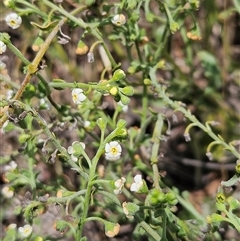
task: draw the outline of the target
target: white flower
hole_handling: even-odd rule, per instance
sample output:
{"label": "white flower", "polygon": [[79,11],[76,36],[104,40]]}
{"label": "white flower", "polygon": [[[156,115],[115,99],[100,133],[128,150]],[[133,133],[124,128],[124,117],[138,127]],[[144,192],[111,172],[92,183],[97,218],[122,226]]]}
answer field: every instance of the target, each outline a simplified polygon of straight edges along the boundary
{"label": "white flower", "polygon": [[8,26],[9,26],[13,29],[15,29],[19,27],[20,27],[21,23],[22,23],[22,19],[18,14],[13,12],[13,13],[8,14],[5,18],[5,20]]}
{"label": "white flower", "polygon": [[16,169],[17,167],[17,163],[15,161],[11,161],[9,164],[4,167],[4,171],[12,171]]}
{"label": "white flower", "polygon": [[71,154],[71,159],[75,162],[79,161],[78,160],[78,157],[74,154],[78,154],[77,153],[76,147],[75,149],[74,146],[81,145],[81,146],[84,150],[86,146],[85,143],[76,141],[74,141],[71,146],[68,147],[67,151],[70,156]]}
{"label": "white flower", "polygon": [[135,182],[131,184],[130,190],[134,192],[139,192],[142,187],[144,187],[144,183],[141,175],[139,174],[135,176],[134,179]]}
{"label": "white flower", "polygon": [[1,191],[3,196],[5,196],[7,198],[12,198],[14,194],[14,191],[12,190],[7,186],[6,186],[4,187],[3,187]]}
{"label": "white flower", "polygon": [[6,95],[7,100],[9,100],[13,97],[14,93],[14,91],[12,90],[7,90]]}
{"label": "white flower", "polygon": [[91,122],[89,121],[84,121],[84,127],[86,128],[90,127]]}
{"label": "white flower", "polygon": [[122,107],[122,110],[125,114],[128,110],[128,105],[124,105],[121,100],[120,102],[119,100],[118,105]]}
{"label": "white flower", "polygon": [[126,17],[122,14],[118,14],[116,15],[111,19],[113,20],[111,20],[114,25],[120,26],[126,23]]}
{"label": "white flower", "polygon": [[[0,60],[0,72],[6,69],[7,66],[6,64]],[[1,47],[0,47],[0,52],[1,52]],[[1,43],[0,44],[1,45]],[[0,41],[1,42],[1,41]],[[1,54],[1,53],[0,54]]]}
{"label": "white flower", "polygon": [[76,88],[72,90],[72,98],[74,103],[77,104],[82,104],[82,103],[86,98],[86,97],[83,92],[83,90],[79,88]]}
{"label": "white flower", "polygon": [[127,202],[123,202],[122,205],[122,206],[124,213],[128,219],[133,219],[134,217],[135,216],[131,215],[128,209],[128,203]]}
{"label": "white flower", "polygon": [[114,161],[119,159],[121,155],[122,149],[120,145],[117,141],[111,141],[111,142],[106,144],[105,147],[105,156],[107,160]]}
{"label": "white flower", "polygon": [[4,42],[0,41],[0,54],[3,54],[6,50],[6,44]]}
{"label": "white flower", "polygon": [[20,234],[24,237],[26,237],[30,236],[30,235],[32,232],[32,226],[29,225],[29,224],[25,224],[27,225],[24,225],[24,227],[19,227],[18,230]]}
{"label": "white flower", "polygon": [[114,184],[116,188],[115,187],[114,192],[116,195],[122,193],[122,190],[124,185],[126,181],[127,180],[123,177],[121,177],[121,179],[116,180],[114,183]]}

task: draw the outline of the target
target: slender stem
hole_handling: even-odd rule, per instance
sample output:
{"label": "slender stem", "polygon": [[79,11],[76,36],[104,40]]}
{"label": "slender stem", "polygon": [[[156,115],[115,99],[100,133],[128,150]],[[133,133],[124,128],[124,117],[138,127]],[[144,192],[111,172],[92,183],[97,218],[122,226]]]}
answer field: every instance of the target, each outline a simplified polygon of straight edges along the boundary
{"label": "slender stem", "polygon": [[[37,7],[27,1],[23,0],[17,0],[17,3],[20,3],[26,6],[27,6],[33,10],[33,12],[37,13],[38,15],[44,17],[42,18],[47,18],[48,16],[48,14],[47,14],[42,11]],[[23,10],[22,8],[20,12],[20,8],[19,11],[20,15],[23,11]]]}
{"label": "slender stem", "polygon": [[[41,0],[44,4],[55,10],[56,10],[66,17],[67,18],[71,20],[79,26],[85,29],[89,26],[80,18],[76,18],[75,16],[72,16],[77,13],[73,12],[70,12],[70,13],[65,10],[64,9],[59,7],[53,3],[47,0]],[[87,6],[82,6],[82,7],[78,9],[78,13],[79,12],[87,8]]]}
{"label": "slender stem", "polygon": [[[54,37],[55,37],[58,32],[59,28],[63,25],[66,20],[65,18],[65,20],[61,20],[58,25],[54,28],[46,40],[41,47],[34,59],[30,65],[28,65],[28,72],[25,77],[24,80],[21,85],[14,97],[13,100],[19,100],[21,97],[27,85],[30,81],[33,74],[35,74],[38,69],[38,67],[42,58],[47,50]],[[0,122],[0,129],[2,126],[8,118],[6,114],[5,114],[1,117]],[[11,48],[16,52],[18,52],[15,48]],[[19,54],[17,55],[23,55],[21,54],[17,53]]]}
{"label": "slender stem", "polygon": [[150,159],[152,166],[153,171],[154,187],[160,189],[159,182],[160,174],[159,176],[158,163],[158,159],[160,142],[160,138],[162,130],[163,124],[163,119],[162,114],[158,114],[158,118],[154,129],[152,139],[153,145]]}
{"label": "slender stem", "polygon": [[192,215],[198,220],[199,220],[203,223],[207,223],[206,222],[205,218],[201,215],[189,201],[187,201],[184,199],[179,195],[175,193],[176,196],[180,204]]}
{"label": "slender stem", "polygon": [[134,218],[135,216],[135,218],[143,229],[151,236],[154,240],[159,241],[161,240],[161,238],[158,234],[158,233],[153,230],[150,226],[149,224],[148,224],[144,221],[142,219],[138,214],[135,214]]}
{"label": "slender stem", "polygon": [[156,90],[159,94],[159,95],[163,100],[166,103],[170,106],[175,110],[177,110],[183,113],[185,116],[187,118],[193,123],[205,132],[214,140],[219,142],[224,148],[228,150],[235,156],[239,159],[240,158],[240,154],[235,148],[232,144],[227,144],[221,137],[210,130],[198,120],[195,116],[191,114],[191,112],[183,107],[181,102],[171,100],[165,91],[165,89],[158,83],[157,82],[155,74],[152,73],[152,71],[149,72],[153,85],[156,89]]}
{"label": "slender stem", "polygon": [[10,100],[9,102],[10,104],[26,111],[32,114],[32,115],[37,121],[40,126],[44,131],[44,132],[47,136],[53,143],[57,149],[58,149],[70,166],[78,172],[86,179],[88,179],[88,174],[82,171],[80,167],[73,161],[72,161],[70,156],[67,152],[65,148],[63,148],[52,132],[49,129],[46,122],[45,121],[38,113],[35,109],[31,108],[27,105],[17,100]]}
{"label": "slender stem", "polygon": [[143,87],[142,105],[142,107],[143,113],[142,111],[141,125],[145,125],[144,124],[147,118],[148,102],[147,86],[145,84]]}
{"label": "slender stem", "polygon": [[77,234],[77,240],[81,240],[80,239],[82,236],[83,228],[85,221],[86,220],[89,208],[91,195],[92,189],[94,182],[94,177],[95,179],[97,165],[100,158],[104,151],[105,144],[108,142],[115,136],[116,130],[115,130],[107,136],[103,142],[102,138],[98,149],[96,154],[95,155],[92,160],[92,164],[90,170],[88,182],[86,192],[84,199],[84,204],[83,210],[81,215],[81,219],[79,220]]}
{"label": "slender stem", "polygon": [[[118,66],[115,61],[110,52],[109,49],[103,40],[103,39],[100,32],[99,32],[97,28],[93,28],[91,24],[87,24],[81,19],[74,16],[73,17],[74,13],[75,12],[69,13],[65,10],[48,1],[49,0],[40,0],[48,6],[58,11],[66,17],[71,20],[76,24],[84,29],[88,29],[88,31],[100,41],[101,41],[104,49],[114,69]],[[83,9],[87,8],[88,7],[84,5],[82,8]]]}
{"label": "slender stem", "polygon": [[47,204],[56,203],[64,203],[69,200],[71,200],[77,197],[85,194],[86,192],[86,190],[81,190],[77,192],[76,192],[71,195],[64,197],[59,198],[57,197],[52,197],[47,200]]}
{"label": "slender stem", "polygon": [[167,226],[167,216],[165,212],[163,212],[162,219],[162,226],[161,224],[162,228],[162,236],[161,241],[168,241],[166,236]]}

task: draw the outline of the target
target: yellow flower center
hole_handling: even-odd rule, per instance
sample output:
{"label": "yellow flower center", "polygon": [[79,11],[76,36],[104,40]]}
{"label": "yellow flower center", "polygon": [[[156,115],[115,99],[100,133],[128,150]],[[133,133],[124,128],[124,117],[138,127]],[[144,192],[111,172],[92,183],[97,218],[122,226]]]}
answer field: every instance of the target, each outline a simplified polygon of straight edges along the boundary
{"label": "yellow flower center", "polygon": [[12,20],[10,21],[11,25],[16,25],[16,21],[14,20]]}
{"label": "yellow flower center", "polygon": [[117,154],[118,152],[117,148],[116,147],[112,147],[111,150],[112,154]]}

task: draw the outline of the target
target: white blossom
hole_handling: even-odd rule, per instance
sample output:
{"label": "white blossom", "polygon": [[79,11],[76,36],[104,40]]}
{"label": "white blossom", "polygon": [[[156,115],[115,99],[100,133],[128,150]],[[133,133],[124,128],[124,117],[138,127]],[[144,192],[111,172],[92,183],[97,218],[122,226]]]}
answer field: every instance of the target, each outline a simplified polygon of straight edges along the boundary
{"label": "white blossom", "polygon": [[110,161],[114,161],[119,159],[121,155],[122,149],[120,145],[117,141],[111,141],[111,142],[106,144],[105,147],[105,155],[106,159]]}
{"label": "white blossom", "polygon": [[126,17],[122,14],[118,14],[116,15],[111,19],[113,20],[111,20],[114,25],[120,26],[126,23]]}
{"label": "white blossom", "polygon": [[10,163],[8,165],[4,166],[4,171],[12,171],[16,169],[17,167],[17,163],[14,161],[10,161]]}
{"label": "white blossom", "polygon": [[134,179],[135,182],[131,184],[130,190],[134,192],[139,192],[139,191],[144,185],[144,183],[141,175],[139,174],[135,176]]}
{"label": "white blossom", "polygon": [[8,14],[5,18],[5,20],[8,26],[9,26],[13,29],[18,29],[16,28],[20,27],[21,23],[22,23],[22,19],[18,14],[13,12],[13,13]]}
{"label": "white blossom", "polygon": [[0,54],[3,54],[6,50],[6,44],[4,42],[0,41]]}
{"label": "white blossom", "polygon": [[78,145],[78,144],[82,146],[82,147],[84,150],[86,146],[85,143],[76,141],[74,141],[71,146],[68,147],[67,151],[70,156],[71,154],[71,159],[75,162],[79,161],[78,160],[78,157],[74,154],[76,154],[76,150],[74,149],[74,145]]}
{"label": "white blossom", "polygon": [[125,114],[128,110],[128,105],[124,105],[121,100],[120,102],[119,100],[118,105],[122,107],[122,110]]}
{"label": "white blossom", "polygon": [[72,98],[74,103],[77,104],[82,104],[82,103],[86,98],[86,96],[84,94],[82,89],[80,88],[76,88],[72,90]]}
{"label": "white blossom", "polygon": [[89,121],[84,121],[84,127],[86,128],[90,127],[91,122]]}
{"label": "white blossom", "polygon": [[23,227],[19,227],[18,230],[21,235],[21,236],[26,237],[30,236],[32,232],[32,226],[28,224],[24,225]]}
{"label": "white blossom", "polygon": [[14,191],[10,188],[8,186],[4,186],[1,191],[2,195],[7,198],[12,198],[14,194]]}
{"label": "white blossom", "polygon": [[127,180],[123,177],[121,177],[121,179],[116,180],[114,183],[114,184],[116,188],[115,187],[114,192],[116,195],[122,193],[122,190],[126,181]]}

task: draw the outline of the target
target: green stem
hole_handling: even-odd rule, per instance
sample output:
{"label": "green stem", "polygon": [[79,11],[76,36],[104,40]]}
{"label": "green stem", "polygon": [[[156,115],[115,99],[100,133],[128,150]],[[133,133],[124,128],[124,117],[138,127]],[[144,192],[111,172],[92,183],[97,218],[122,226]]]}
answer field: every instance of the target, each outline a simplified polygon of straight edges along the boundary
{"label": "green stem", "polygon": [[158,233],[153,230],[150,226],[149,224],[148,224],[144,221],[142,219],[138,214],[135,214],[134,218],[135,216],[135,218],[143,229],[151,236],[154,240],[159,241],[161,240],[161,238],[158,234]]}
{"label": "green stem", "polygon": [[28,168],[30,175],[30,183],[32,190],[32,194],[35,199],[36,193],[36,186],[35,177],[33,172],[34,168],[34,159],[31,157],[29,157],[28,160]]}
{"label": "green stem", "polygon": [[[101,34],[96,27],[94,28],[90,25],[92,24],[87,24],[80,18],[78,18],[74,16],[75,12],[69,13],[65,10],[64,9],[59,7],[52,3],[47,0],[40,0],[48,6],[58,11],[66,17],[71,20],[79,26],[86,30],[87,28],[89,32],[100,41],[101,41],[104,49],[114,69],[118,66],[115,61],[110,52],[101,35]],[[82,9],[86,9],[87,7],[88,6],[83,6]]]}
{"label": "green stem", "polygon": [[81,190],[77,192],[76,192],[73,194],[72,195],[60,198],[56,197],[52,197],[47,200],[47,204],[56,203],[64,203],[69,200],[72,200],[77,197],[85,194],[86,192],[86,190]]}
{"label": "green stem", "polygon": [[223,139],[218,135],[217,135],[210,130],[198,120],[195,116],[191,114],[191,112],[183,107],[181,102],[171,100],[163,87],[157,82],[155,74],[155,71],[152,69],[149,74],[154,87],[159,94],[159,97],[163,99],[164,102],[170,106],[175,110],[179,111],[184,114],[186,118],[187,118],[193,123],[205,132],[214,140],[219,142],[224,148],[228,150],[235,156],[239,159],[240,158],[240,154],[234,147],[234,146],[223,141]]}
{"label": "green stem", "polygon": [[[30,8],[36,13],[40,16],[44,17],[42,18],[47,18],[48,16],[48,14],[47,14],[42,11],[40,11],[40,9],[27,1],[23,0],[17,0],[17,3],[20,3]],[[22,8],[19,12],[21,15],[21,13],[23,10]]]}
{"label": "green stem", "polygon": [[145,84],[143,87],[142,105],[142,109],[143,111],[141,121],[141,127],[142,129],[142,124],[143,126],[147,118],[148,102],[147,86]]}
{"label": "green stem", "polygon": [[[79,26],[85,29],[89,26],[80,18],[77,18],[73,15],[77,13],[75,12],[70,12],[70,13],[65,10],[64,9],[59,7],[55,4],[47,0],[41,0],[44,4],[55,10],[59,12],[67,18],[71,20]],[[78,9],[78,12],[82,11],[88,7],[86,6],[82,6],[82,7]]]}
{"label": "green stem", "polygon": [[115,137],[116,130],[115,130],[109,134],[105,139],[104,142],[101,137],[101,141],[98,149],[96,154],[95,155],[92,160],[92,164],[90,170],[88,182],[84,199],[84,205],[81,217],[80,221],[79,219],[77,234],[77,240],[81,240],[80,239],[82,236],[83,229],[85,221],[86,220],[89,208],[91,195],[93,185],[96,174],[96,170],[98,162],[102,154],[103,154],[106,143],[108,143],[111,139]]}
{"label": "green stem", "polygon": [[[140,133],[138,134],[135,140],[135,143],[136,143],[139,144],[142,142],[146,131],[147,126],[154,120],[155,116],[152,115],[148,117],[145,121],[146,122],[142,122],[141,129]],[[134,146],[134,149],[136,149],[139,147],[135,144]]]}
{"label": "green stem", "polygon": [[175,192],[175,194],[179,202],[190,214],[194,216],[194,218],[202,222],[203,224],[207,222],[206,221],[204,217],[198,212],[192,204],[184,199],[179,195]]}
{"label": "green stem", "polygon": [[163,212],[162,219],[162,226],[161,224],[162,228],[162,236],[161,241],[168,241],[166,236],[167,226],[167,217],[166,212]]}
{"label": "green stem", "polygon": [[153,145],[150,159],[152,166],[153,171],[154,187],[160,189],[159,182],[160,175],[159,177],[158,163],[158,159],[160,143],[160,138],[162,130],[163,124],[163,119],[162,114],[158,114],[158,118],[154,129],[152,139]]}
{"label": "green stem", "polygon": [[76,88],[89,89],[90,86],[92,88],[90,89],[99,90],[107,90],[110,88],[105,85],[97,84],[98,85],[89,83],[88,84],[84,83],[69,83],[63,82],[65,83],[58,81],[60,82],[56,81],[54,81],[49,83],[49,86],[55,88]]}
{"label": "green stem", "polygon": [[18,108],[23,109],[28,112],[32,114],[32,115],[37,121],[39,125],[44,131],[44,132],[47,136],[53,143],[57,149],[61,152],[61,154],[67,162],[72,168],[78,172],[86,179],[88,179],[88,177],[87,173],[83,172],[77,164],[73,161],[72,161],[70,156],[67,152],[65,148],[63,148],[52,132],[49,129],[46,122],[45,121],[38,113],[35,109],[31,108],[27,105],[17,100],[11,100],[8,102],[12,105],[17,107]]}

